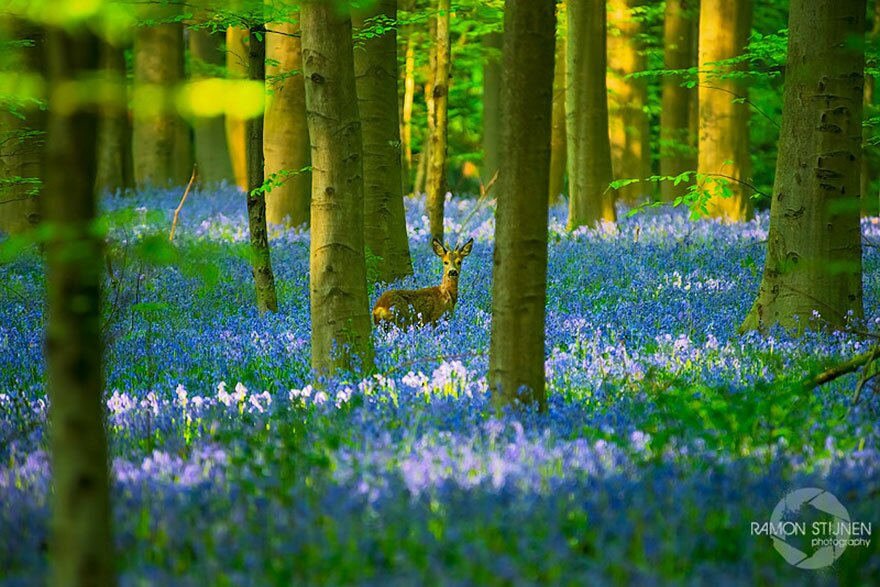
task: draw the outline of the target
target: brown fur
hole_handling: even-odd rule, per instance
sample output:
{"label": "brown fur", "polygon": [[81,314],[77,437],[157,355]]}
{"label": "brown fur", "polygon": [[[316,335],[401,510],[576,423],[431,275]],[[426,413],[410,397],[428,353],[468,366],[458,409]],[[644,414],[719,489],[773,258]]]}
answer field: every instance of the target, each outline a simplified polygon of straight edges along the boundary
{"label": "brown fur", "polygon": [[444,262],[444,273],[441,285],[414,290],[389,290],[382,294],[374,306],[372,313],[374,324],[389,323],[404,327],[415,324],[425,325],[430,324],[435,325],[442,316],[452,313],[458,298],[458,280],[462,261],[471,251],[473,243],[472,239],[460,248],[450,251],[435,238],[432,245],[434,251]]}

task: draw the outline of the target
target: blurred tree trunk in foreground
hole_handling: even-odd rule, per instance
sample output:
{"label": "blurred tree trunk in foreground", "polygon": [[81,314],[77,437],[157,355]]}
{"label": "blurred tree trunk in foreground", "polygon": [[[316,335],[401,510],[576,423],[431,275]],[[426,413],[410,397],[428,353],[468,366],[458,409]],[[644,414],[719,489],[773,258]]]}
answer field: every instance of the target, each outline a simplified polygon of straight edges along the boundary
{"label": "blurred tree trunk in foreground", "polygon": [[59,29],[47,30],[48,79],[50,100],[44,171],[43,211],[51,234],[46,244],[47,312],[45,352],[50,403],[51,442],[54,489],[51,493],[53,510],[50,558],[52,565],[52,585],[110,586],[115,584],[107,447],[104,424],[102,345],[100,322],[100,287],[102,276],[102,242],[95,234],[97,200],[95,191],[98,114],[94,104],[81,103],[69,93],[52,93],[64,83],[81,81],[99,73],[100,43],[95,36],[83,30],[75,37]]}
{"label": "blurred tree trunk in foreground", "polygon": [[[225,119],[227,144],[236,185],[245,191],[248,185],[245,146],[245,119],[233,116],[227,114]],[[248,29],[229,27],[226,33],[226,61],[227,75],[229,79],[246,79],[248,75]]]}
{"label": "blurred tree trunk in foreground", "polygon": [[799,331],[827,324],[835,328],[846,327],[849,317],[859,319],[863,317],[859,177],[861,154],[864,44],[856,42],[864,36],[866,0],[792,0],[789,15],[789,41],[778,157],[772,197],[766,261],[762,280],[756,301],[741,328],[764,330],[775,324]]}
{"label": "blurred tree trunk in foreground", "polygon": [[[34,227],[40,222],[39,181],[41,173],[41,151],[43,147],[46,118],[44,110],[29,105],[14,114],[5,106],[0,111],[0,199],[0,231],[12,234],[19,233]],[[24,71],[39,73],[44,72],[44,35],[42,29],[21,19],[1,16],[0,25],[8,31],[6,36],[11,42],[32,41],[32,45],[28,47],[5,48],[0,53],[0,71]]]}
{"label": "blurred tree trunk in foreground", "polygon": [[[304,81],[302,74],[302,49],[298,23],[272,23],[270,29],[284,34],[269,33],[266,39],[268,94],[264,119],[264,151],[267,177],[282,170],[294,173],[310,164],[310,148],[306,114]],[[282,183],[276,186],[267,195],[267,221],[296,227],[309,224],[311,180],[311,173],[307,171],[281,179]]]}
{"label": "blurred tree trunk in foreground", "polygon": [[[182,23],[163,23],[139,28],[135,31],[134,50],[134,101],[133,152],[135,181],[138,187],[177,185],[185,184],[192,171],[192,146],[189,127],[177,113],[173,95],[177,85],[184,81],[184,61],[183,28]],[[149,7],[149,18],[168,19],[180,13],[180,7],[169,6],[159,8]]]}
{"label": "blurred tree trunk in foreground", "polygon": [[570,229],[582,226],[593,226],[602,221],[616,222],[616,214],[614,205],[615,193],[609,187],[612,177],[606,81],[606,0],[569,0],[567,4],[567,74],[566,97],[569,192],[569,215],[568,224]]}
{"label": "blurred tree trunk in foreground", "polygon": [[[246,121],[246,153],[248,177],[248,189],[246,194],[254,281],[256,289],[256,298],[258,310],[261,314],[267,311],[277,312],[277,298],[267,233],[265,193],[262,188],[264,179],[263,132],[263,118],[262,113]],[[251,27],[249,38],[249,77],[251,81],[262,82],[265,88],[265,25],[259,24]]]}
{"label": "blurred tree trunk in foreground", "polygon": [[502,197],[498,198],[496,239],[494,262],[489,384],[496,406],[535,404],[541,412],[546,410],[545,371],[545,324],[548,200],[543,195],[549,180],[550,147],[555,39],[555,0],[508,0],[505,13],[504,74],[502,88],[502,118],[505,122],[502,138],[502,158],[504,170],[500,177]]}
{"label": "blurred tree trunk in foreground", "polygon": [[430,221],[431,237],[443,241],[444,225],[444,205],[447,188],[447,123],[448,91],[450,72],[450,0],[436,0],[437,13],[435,19],[436,33],[434,37],[435,48],[432,52],[432,68],[433,78],[430,98],[428,102],[428,124],[430,139],[430,146],[426,177],[427,210]]}
{"label": "blurred tree trunk in foreground", "polygon": [[[226,139],[225,115],[210,117],[197,117],[193,122],[195,150],[195,159],[198,165],[198,174],[201,184],[208,186],[223,182],[234,183],[234,178],[230,156]],[[226,57],[223,51],[224,37],[223,32],[211,32],[207,30],[189,30],[189,44],[192,75],[193,79],[218,77],[225,65]]]}
{"label": "blurred tree trunk in foreground", "polygon": [[638,0],[609,0],[608,47],[608,64],[607,83],[609,95],[609,124],[613,177],[617,179],[638,179],[643,180],[617,189],[617,198],[631,206],[648,197],[653,186],[644,180],[651,176],[650,138],[649,121],[645,109],[648,97],[647,78],[627,78],[628,75],[646,70],[646,60],[640,39],[643,27],[634,14],[633,8],[638,5]]}
{"label": "blurred tree trunk in foreground", "polygon": [[[363,142],[363,176],[365,205],[364,228],[365,245],[373,255],[380,257],[379,274],[381,281],[390,282],[412,273],[403,201],[399,113],[396,107],[398,96],[397,39],[394,27],[386,26],[383,34],[366,38],[363,47],[354,52],[355,73]],[[392,23],[397,17],[397,0],[379,0],[371,10],[354,12],[354,25],[359,28],[371,25],[365,21],[382,17]]]}
{"label": "blurred tree trunk in foreground", "polygon": [[709,196],[708,209],[710,216],[731,221],[742,221],[752,217],[753,211],[750,197],[754,191],[747,185],[751,180],[751,167],[749,145],[749,104],[735,101],[748,98],[748,87],[742,79],[725,77],[745,67],[707,65],[737,57],[743,53],[751,30],[752,12],[752,0],[702,0],[699,21],[699,64],[700,70],[698,172],[701,176],[700,187]]}
{"label": "blurred tree trunk in foreground", "polygon": [[319,0],[311,0],[301,4],[301,23],[307,114],[313,161],[310,262],[311,361],[313,372],[319,377],[332,375],[334,371],[362,368],[368,372],[373,366],[372,326],[367,292],[363,234],[364,218],[362,143],[355,85],[351,19],[348,15]]}
{"label": "blurred tree trunk in foreground", "polygon": [[[685,171],[697,169],[696,137],[691,131],[691,112],[697,100],[697,89],[682,87],[683,79],[678,75],[665,75],[662,82],[660,125],[660,174],[664,176],[676,176]],[[699,0],[667,0],[664,25],[664,69],[685,70],[697,65],[694,21],[698,18]],[[677,187],[670,181],[663,181],[660,186],[663,201],[670,202],[686,193],[689,182],[680,182]]]}

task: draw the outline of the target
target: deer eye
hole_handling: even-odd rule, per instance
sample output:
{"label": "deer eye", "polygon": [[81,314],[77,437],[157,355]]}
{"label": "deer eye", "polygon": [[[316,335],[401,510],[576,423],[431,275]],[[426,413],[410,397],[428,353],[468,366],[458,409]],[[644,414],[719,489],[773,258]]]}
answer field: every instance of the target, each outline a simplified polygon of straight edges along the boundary
{"label": "deer eye", "polygon": [[444,265],[448,265],[449,263],[448,261],[444,261]]}

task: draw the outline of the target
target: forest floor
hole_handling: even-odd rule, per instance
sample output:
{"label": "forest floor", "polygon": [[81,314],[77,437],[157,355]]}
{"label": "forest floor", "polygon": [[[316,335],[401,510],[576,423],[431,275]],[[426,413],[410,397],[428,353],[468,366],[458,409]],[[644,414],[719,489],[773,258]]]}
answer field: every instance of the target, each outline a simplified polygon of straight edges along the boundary
{"label": "forest floor", "polygon": [[[849,547],[828,570],[802,570],[784,561],[768,536],[753,536],[753,523],[767,523],[779,499],[795,488],[818,487],[833,492],[856,522],[880,522],[880,396],[868,383],[858,404],[851,406],[858,373],[806,392],[801,383],[816,372],[866,350],[870,342],[849,333],[808,333],[804,338],[736,334],[760,283],[768,216],[730,227],[709,220],[691,221],[681,212],[644,213],[621,221],[618,231],[564,230],[565,208],[552,210],[547,315],[549,413],[495,414],[486,387],[491,314],[492,209],[486,205],[463,227],[475,201],[453,199],[446,207],[450,245],[475,237],[474,253],[465,260],[455,317],[435,330],[374,332],[378,375],[335,379],[322,392],[309,387],[308,232],[271,230],[280,312],[258,317],[249,268],[244,198],[232,189],[190,194],[172,245],[166,240],[180,192],[153,192],[104,202],[111,238],[105,309],[106,379],[118,566],[123,585],[869,585],[880,575],[879,542]],[[30,586],[45,578],[50,489],[42,351],[44,269],[37,252],[5,242],[0,268],[0,584]],[[422,203],[407,202],[415,275],[395,285],[415,288],[437,283],[442,269],[430,249]],[[866,330],[880,331],[880,248],[865,247]],[[880,243],[880,225],[865,221],[866,238]]]}

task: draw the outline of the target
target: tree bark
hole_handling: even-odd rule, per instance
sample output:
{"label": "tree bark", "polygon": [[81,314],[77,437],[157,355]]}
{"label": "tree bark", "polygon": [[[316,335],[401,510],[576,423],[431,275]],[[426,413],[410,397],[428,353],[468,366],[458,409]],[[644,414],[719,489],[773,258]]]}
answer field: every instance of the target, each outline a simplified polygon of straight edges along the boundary
{"label": "tree bark", "polygon": [[748,96],[748,89],[743,80],[718,77],[734,71],[728,66],[713,66],[709,64],[733,58],[741,54],[746,46],[751,29],[752,13],[752,0],[702,0],[700,12],[699,47],[700,78],[699,93],[699,129],[698,168],[700,188],[708,197],[707,210],[710,216],[728,221],[742,221],[753,217],[753,208],[750,197],[753,191],[742,182],[751,183],[751,166],[748,139],[749,104],[734,101]]}
{"label": "tree bark", "polygon": [[[0,185],[0,231],[10,234],[17,234],[36,227],[40,220],[40,184],[42,153],[46,123],[45,112],[35,107],[28,107],[22,112],[23,118],[13,115],[4,107],[0,113],[0,177],[11,181]],[[31,47],[20,47],[10,52],[14,55],[3,67],[21,68],[33,72],[44,72],[44,33],[40,28],[14,17],[5,17],[2,22],[8,30],[9,38],[16,41],[33,40]]]}
{"label": "tree bark", "polygon": [[483,70],[483,161],[481,177],[483,184],[487,184],[501,165],[500,155],[502,126],[500,97],[501,99],[501,80],[502,76],[501,55],[503,36],[500,32],[492,32],[485,35],[482,42],[484,55]]}
{"label": "tree bark", "polygon": [[547,408],[544,372],[548,201],[542,194],[549,181],[550,144],[552,112],[555,6],[554,0],[508,0],[505,13],[504,72],[502,96],[502,112],[505,125],[502,135],[502,159],[506,164],[499,178],[502,196],[498,201],[493,283],[492,323],[489,382],[495,405],[536,405],[541,412]]}
{"label": "tree bark", "polygon": [[603,221],[616,222],[616,214],[614,206],[615,194],[609,187],[612,177],[610,146],[609,140],[606,77],[606,0],[570,0],[567,5],[568,30],[567,43],[567,76],[566,99],[569,189],[569,228],[595,225]]}
{"label": "tree bark", "polygon": [[566,93],[566,33],[563,25],[564,19],[565,4],[559,4],[557,8],[560,22],[557,28],[556,49],[554,68],[552,113],[550,175],[549,184],[549,202],[552,206],[563,193],[567,158],[565,97]]}
{"label": "tree bark", "polygon": [[[302,72],[302,48],[299,33],[299,23],[274,23],[270,29],[287,34],[269,34],[266,41],[267,55],[270,60],[266,70],[270,80],[279,76],[284,79],[276,82],[272,81],[264,119],[266,131],[264,142],[267,177],[281,170],[296,172],[310,164],[310,150],[305,101],[305,90]],[[267,218],[270,223],[292,226],[308,225],[310,210],[311,172],[306,172],[289,177],[267,195]]]}
{"label": "tree bark", "polygon": [[[204,185],[215,185],[222,182],[234,183],[234,176],[228,146],[226,139],[225,115],[208,118],[198,117],[193,122],[195,154],[200,182]],[[225,54],[222,50],[225,36],[223,32],[211,32],[207,30],[189,30],[189,45],[193,78],[209,78],[217,76],[219,70],[225,66]]]}
{"label": "tree bark", "polygon": [[98,154],[96,188],[98,193],[107,192],[113,193],[134,188],[132,148],[132,135],[128,113],[127,74],[123,47],[104,41],[101,46],[101,56],[102,74],[114,90],[110,101],[101,105],[98,133]]}
{"label": "tree bark", "polygon": [[[174,88],[184,80],[183,27],[181,23],[168,23],[139,28],[135,33],[134,48],[134,78],[135,88],[133,142],[133,150],[135,182],[138,187],[178,185],[184,184],[190,176],[192,168],[192,152],[189,127],[177,114],[173,99]],[[151,18],[169,18],[180,11],[179,7],[170,6],[152,10]]]}
{"label": "tree bark", "polygon": [[354,74],[351,21],[348,14],[318,0],[311,0],[301,5],[301,23],[307,114],[311,144],[313,169],[312,188],[310,265],[311,357],[313,371],[318,376],[328,376],[337,370],[372,369],[373,363],[370,307],[367,293],[363,235],[364,220],[362,141]]}
{"label": "tree bark", "polygon": [[[247,190],[248,184],[247,176],[245,120],[241,118],[227,115],[225,119],[227,143],[236,184],[243,190]],[[231,79],[246,79],[248,75],[248,50],[247,46],[248,32],[245,28],[229,27],[226,32],[226,43],[227,49],[226,58],[227,76]]]}
{"label": "tree bark", "polygon": [[643,180],[617,189],[617,197],[631,207],[650,195],[651,189],[645,180],[651,176],[650,139],[649,121],[645,108],[647,101],[648,87],[646,78],[626,78],[630,74],[643,71],[647,68],[640,37],[643,33],[641,23],[636,20],[632,9],[639,4],[639,0],[609,0],[608,51],[609,68],[607,74],[607,82],[609,98],[609,125],[613,176],[617,179],[638,179]]}
{"label": "tree bark", "polygon": [[45,153],[43,206],[46,224],[52,229],[46,248],[47,295],[46,356],[50,413],[53,483],[52,501],[53,513],[50,546],[53,585],[115,585],[107,447],[104,425],[103,398],[102,339],[100,329],[100,288],[102,273],[102,245],[94,230],[97,210],[95,190],[98,116],[96,106],[52,94],[64,83],[99,73],[100,43],[92,33],[83,32],[76,39],[60,29],[47,30],[48,79],[50,100],[48,130]]}
{"label": "tree bark", "polygon": [[[380,279],[388,283],[412,273],[403,199],[400,142],[400,126],[397,108],[390,108],[389,104],[397,104],[398,94],[397,37],[395,29],[390,27],[383,34],[366,39],[363,48],[354,52],[354,61],[359,110],[362,128],[365,208],[364,216],[365,244],[381,260],[378,267]],[[397,0],[379,0],[372,9],[355,12],[354,25],[361,28],[367,25],[366,20],[381,17],[395,22],[397,15]]]}
{"label": "tree bark", "polygon": [[406,39],[404,83],[404,93],[402,105],[401,138],[403,157],[403,193],[412,193],[413,177],[412,123],[412,113],[415,89],[415,33],[410,25],[404,28]]}
{"label": "tree bark", "polygon": [[[696,136],[691,127],[691,112],[697,100],[697,89],[683,87],[681,76],[668,75],[663,78],[661,94],[660,135],[660,174],[664,176],[679,176],[682,172],[697,169]],[[667,0],[664,25],[664,69],[683,70],[697,66],[695,30],[695,21],[698,17],[699,0]],[[681,182],[676,187],[672,181],[662,181],[661,194],[664,201],[670,202],[686,193],[689,182]]]}
{"label": "tree bark", "polygon": [[450,0],[436,0],[437,12],[435,19],[436,25],[435,44],[432,67],[433,75],[431,98],[428,102],[428,123],[431,147],[430,146],[426,177],[427,208],[432,238],[436,238],[443,242],[444,224],[444,206],[447,189],[447,122],[448,90],[450,70],[450,33],[449,29],[450,9]]}
{"label": "tree bark", "polygon": [[[261,188],[264,181],[263,130],[263,117],[259,115],[246,121],[246,150],[248,177],[247,207],[248,213],[253,272],[256,290],[256,298],[258,310],[261,314],[267,311],[277,312],[277,299],[267,232],[265,194]],[[265,25],[252,26],[249,32],[249,80],[265,83]]]}
{"label": "tree bark", "polygon": [[864,59],[864,45],[852,41],[864,35],[866,0],[792,0],[790,7],[788,53],[778,159],[771,206],[767,256],[762,281],[756,301],[741,328],[763,330],[775,324],[801,332],[806,328],[827,324],[836,328],[845,327],[849,315],[858,320],[863,317],[859,180]]}

